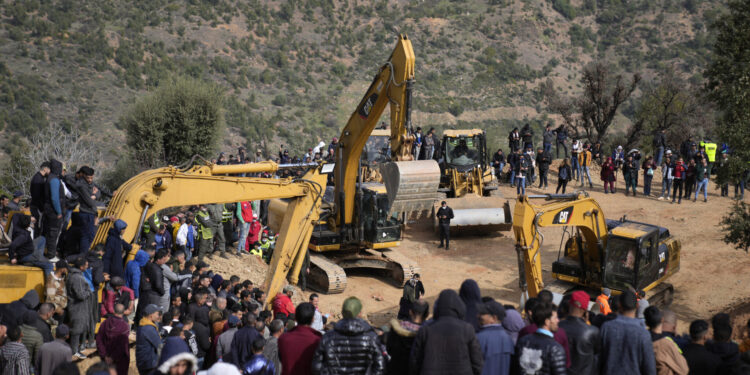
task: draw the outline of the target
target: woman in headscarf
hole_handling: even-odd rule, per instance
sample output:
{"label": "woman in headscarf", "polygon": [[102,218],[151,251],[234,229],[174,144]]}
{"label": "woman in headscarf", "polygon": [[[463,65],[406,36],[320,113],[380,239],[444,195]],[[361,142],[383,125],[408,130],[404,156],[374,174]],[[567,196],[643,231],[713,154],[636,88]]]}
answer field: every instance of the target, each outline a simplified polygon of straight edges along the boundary
{"label": "woman in headscarf", "polygon": [[466,279],[461,285],[459,295],[466,307],[466,313],[463,319],[474,327],[475,331],[479,331],[480,327],[478,319],[478,306],[482,303],[481,298],[481,293],[477,283],[472,279]]}

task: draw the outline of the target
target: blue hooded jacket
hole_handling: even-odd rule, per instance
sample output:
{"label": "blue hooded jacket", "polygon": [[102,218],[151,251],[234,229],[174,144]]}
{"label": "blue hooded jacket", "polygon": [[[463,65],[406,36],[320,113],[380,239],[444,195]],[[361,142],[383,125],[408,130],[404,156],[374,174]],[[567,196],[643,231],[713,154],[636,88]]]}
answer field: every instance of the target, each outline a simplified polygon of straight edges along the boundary
{"label": "blue hooded jacket", "polygon": [[134,291],[135,298],[139,298],[139,293],[142,268],[148,263],[149,257],[148,253],[140,249],[136,254],[135,259],[127,263],[126,267],[125,276],[126,286]]}
{"label": "blue hooded jacket", "polygon": [[102,259],[103,265],[103,272],[109,274],[111,278],[117,276],[124,278],[125,274],[123,264],[123,250],[129,252],[132,248],[132,246],[120,237],[122,233],[127,226],[126,222],[122,220],[117,220],[108,232],[108,236],[105,243],[105,253]]}

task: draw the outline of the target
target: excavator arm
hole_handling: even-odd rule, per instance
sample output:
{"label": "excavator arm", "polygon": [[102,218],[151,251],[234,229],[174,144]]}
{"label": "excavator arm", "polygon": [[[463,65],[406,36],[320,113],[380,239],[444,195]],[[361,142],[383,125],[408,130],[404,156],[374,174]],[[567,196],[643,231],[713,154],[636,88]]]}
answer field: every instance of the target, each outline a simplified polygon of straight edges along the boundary
{"label": "excavator arm", "polygon": [[[605,217],[599,204],[585,192],[573,193],[575,194],[559,195],[519,196],[515,205],[513,217],[513,229],[516,239],[516,250],[518,258],[519,276],[519,285],[523,294],[527,297],[535,297],[544,287],[541,262],[541,248],[544,237],[539,231],[539,227],[559,226],[557,227],[574,226],[581,235],[582,243],[578,244],[578,251],[582,251],[585,256],[584,261],[593,268],[601,269],[608,233]],[[539,204],[531,203],[532,199],[545,199],[544,203]]]}
{"label": "excavator arm", "polygon": [[[293,281],[299,273],[308,245],[314,222],[318,219],[321,200],[326,184],[326,175],[320,172],[321,166],[312,167],[302,178],[294,180],[231,176],[246,173],[276,172],[280,166],[272,161],[252,164],[224,165],[201,165],[182,170],[172,166],[146,171],[125,182],[115,193],[104,215],[124,220],[128,225],[121,235],[127,242],[136,243],[147,216],[165,208],[192,205],[286,198],[290,199],[279,232],[279,237],[265,282],[268,296],[274,296],[280,289],[288,273],[293,271]],[[100,225],[95,237],[94,244],[104,243],[112,222]]]}
{"label": "excavator arm", "polygon": [[343,229],[352,224],[354,217],[356,188],[360,156],[369,136],[375,127],[386,106],[390,103],[392,134],[391,140],[392,152],[399,160],[411,160],[410,150],[413,137],[409,139],[411,92],[414,76],[414,67],[415,57],[410,40],[404,35],[400,35],[398,42],[387,63],[382,66],[364,96],[351,116],[341,134],[336,152],[336,163],[334,171],[336,210],[334,226],[338,229]]}

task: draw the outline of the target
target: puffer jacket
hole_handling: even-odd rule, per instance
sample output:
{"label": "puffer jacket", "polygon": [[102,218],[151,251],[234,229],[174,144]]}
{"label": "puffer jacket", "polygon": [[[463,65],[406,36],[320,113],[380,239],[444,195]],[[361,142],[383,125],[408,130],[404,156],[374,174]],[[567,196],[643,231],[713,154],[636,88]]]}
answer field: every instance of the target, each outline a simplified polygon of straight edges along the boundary
{"label": "puffer jacket", "polygon": [[312,374],[373,374],[383,374],[385,370],[385,361],[376,335],[372,327],[362,319],[356,318],[352,319],[344,319],[336,323],[334,330],[324,335],[314,355],[312,363]]}
{"label": "puffer jacket", "polygon": [[598,363],[601,344],[601,340],[599,330],[596,326],[589,325],[581,318],[569,316],[564,320],[560,321],[559,327],[564,329],[568,339],[572,365],[567,371],[572,374],[592,374],[598,372]]}
{"label": "puffer jacket", "polygon": [[514,366],[520,367],[520,371],[511,371],[514,373],[525,373],[541,375],[562,375],[566,374],[566,354],[562,346],[551,337],[541,333],[537,332],[520,338],[516,346],[515,358],[512,362]]}

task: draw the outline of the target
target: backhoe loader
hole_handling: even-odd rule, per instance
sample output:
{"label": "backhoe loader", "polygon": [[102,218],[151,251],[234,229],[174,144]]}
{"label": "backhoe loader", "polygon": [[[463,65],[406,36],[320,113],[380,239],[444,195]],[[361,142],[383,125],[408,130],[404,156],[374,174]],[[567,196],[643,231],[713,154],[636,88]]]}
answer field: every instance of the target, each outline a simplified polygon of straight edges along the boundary
{"label": "backhoe loader", "polygon": [[[327,192],[320,217],[310,240],[309,248],[314,252],[311,256],[310,280],[313,287],[325,293],[338,293],[343,291],[346,285],[345,269],[364,268],[379,270],[386,273],[401,285],[419,270],[415,263],[392,248],[400,244],[403,218],[413,212],[429,211],[436,200],[440,171],[434,160],[414,161],[410,151],[415,137],[410,134],[411,122],[411,98],[414,81],[414,54],[410,40],[404,35],[400,35],[396,46],[387,62],[382,66],[342,131],[335,153],[334,186]],[[379,136],[372,138],[373,131],[387,105],[390,105],[390,131],[376,131]],[[379,177],[367,172],[362,160],[370,158],[379,168],[369,168],[382,177],[382,184]],[[283,208],[285,203],[277,201],[270,204],[270,215]],[[269,223],[276,221],[269,217]]]}
{"label": "backhoe loader", "polygon": [[[536,296],[543,288],[559,295],[575,289],[586,290],[593,298],[600,294],[602,288],[609,288],[614,292],[646,290],[650,303],[660,305],[671,305],[674,292],[673,286],[665,281],[679,270],[681,243],[664,227],[628,220],[624,217],[619,220],[607,220],[599,204],[584,191],[571,194],[519,196],[514,208],[513,229],[515,234],[519,273],[519,284],[523,299]],[[558,258],[552,265],[552,283],[545,285],[542,276],[541,253],[544,237],[538,229],[549,226],[564,227],[569,236],[558,254]]]}
{"label": "backhoe loader", "polygon": [[[450,222],[451,229],[469,229],[473,231],[508,231],[512,228],[509,203],[501,197],[492,195],[498,188],[497,179],[489,162],[489,155],[487,149],[485,131],[478,129],[468,130],[444,130],[439,154],[441,178],[439,191],[445,194],[448,206],[452,208],[455,217]],[[437,203],[432,210],[436,212],[441,203]],[[437,228],[437,218],[434,218],[434,223]]]}

